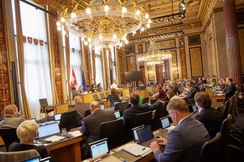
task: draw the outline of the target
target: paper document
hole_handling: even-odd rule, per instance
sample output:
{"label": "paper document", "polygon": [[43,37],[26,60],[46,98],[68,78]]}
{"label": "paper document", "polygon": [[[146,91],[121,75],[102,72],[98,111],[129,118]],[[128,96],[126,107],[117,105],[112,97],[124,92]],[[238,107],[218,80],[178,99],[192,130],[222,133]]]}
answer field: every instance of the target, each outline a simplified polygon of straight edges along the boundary
{"label": "paper document", "polygon": [[135,156],[143,155],[144,154],[152,150],[151,149],[151,148],[143,146],[136,144],[130,144],[126,146],[122,149],[125,151]]}
{"label": "paper document", "polygon": [[77,131],[69,132],[69,134],[73,137],[83,136],[82,135],[82,134],[79,130],[75,130]]}
{"label": "paper document", "polygon": [[54,142],[59,141],[63,139],[64,139],[64,137],[55,135],[52,136],[43,140],[48,141]]}

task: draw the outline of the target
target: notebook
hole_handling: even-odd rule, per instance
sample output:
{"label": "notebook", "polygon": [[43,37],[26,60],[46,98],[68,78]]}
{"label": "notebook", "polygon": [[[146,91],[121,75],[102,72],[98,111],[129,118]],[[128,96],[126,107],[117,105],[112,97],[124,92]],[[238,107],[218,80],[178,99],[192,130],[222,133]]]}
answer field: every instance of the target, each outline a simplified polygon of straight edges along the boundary
{"label": "notebook", "polygon": [[109,154],[108,144],[107,142],[107,138],[103,139],[102,139],[88,144],[89,148],[89,153],[90,151],[91,160],[89,161],[93,161],[97,159],[105,156]]}
{"label": "notebook", "polygon": [[[60,129],[58,123],[56,123],[58,122],[46,125],[41,126],[38,128],[38,132],[39,140],[41,140],[41,142],[49,141],[50,140],[51,142],[55,141],[55,139],[52,139],[56,137],[54,136],[53,138],[49,137],[49,136],[56,135],[60,133]],[[61,139],[65,138],[61,136],[57,136],[56,140],[61,140]],[[48,138],[46,139],[43,138],[47,137],[51,138],[48,140]]]}
{"label": "notebook", "polygon": [[152,150],[151,149],[151,148],[143,146],[136,144],[130,144],[126,145],[123,149],[125,151],[135,156],[139,156],[147,153]]}
{"label": "notebook", "polygon": [[144,125],[140,125],[140,126],[133,128],[132,129],[134,137],[134,140],[137,141],[138,141],[138,136],[136,131],[140,129],[144,128]]}
{"label": "notebook", "polygon": [[117,119],[120,118],[120,112],[118,111],[114,111],[114,114]]}
{"label": "notebook", "polygon": [[59,121],[61,118],[62,113],[58,113],[60,114],[55,114],[54,117],[55,121]]}

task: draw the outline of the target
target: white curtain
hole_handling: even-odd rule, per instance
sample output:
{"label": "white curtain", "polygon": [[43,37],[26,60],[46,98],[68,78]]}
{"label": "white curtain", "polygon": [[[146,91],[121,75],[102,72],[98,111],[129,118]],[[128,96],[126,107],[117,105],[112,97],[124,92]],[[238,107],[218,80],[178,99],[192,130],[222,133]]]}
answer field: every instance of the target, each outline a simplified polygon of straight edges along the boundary
{"label": "white curtain", "polygon": [[[49,60],[48,47],[47,42],[45,16],[43,11],[37,10],[33,7],[22,2],[20,2],[21,15],[23,35],[27,37],[32,37],[32,43],[30,44],[26,38],[26,43],[24,43],[24,48],[25,70],[25,85],[31,113],[31,116],[38,119],[43,117],[45,115],[40,113],[40,108],[39,99],[43,98],[47,98],[48,104],[52,104],[53,98],[52,100],[51,84],[50,77]],[[38,38],[38,43],[36,46],[34,43],[34,38]],[[41,46],[39,40],[43,40],[43,46]]]}
{"label": "white curtain", "polygon": [[69,33],[70,52],[70,67],[71,65],[70,71],[71,69],[70,75],[71,75],[70,77],[72,78],[72,67],[74,70],[78,86],[80,86],[82,83],[82,69],[81,64],[82,66],[81,61],[82,63],[81,59],[80,44],[79,37],[71,33]]}
{"label": "white curtain", "polygon": [[98,85],[100,82],[103,87],[104,89],[103,81],[103,77],[102,66],[102,62],[100,49],[99,47],[95,47],[95,51],[96,57],[95,57],[96,73],[96,82]]}

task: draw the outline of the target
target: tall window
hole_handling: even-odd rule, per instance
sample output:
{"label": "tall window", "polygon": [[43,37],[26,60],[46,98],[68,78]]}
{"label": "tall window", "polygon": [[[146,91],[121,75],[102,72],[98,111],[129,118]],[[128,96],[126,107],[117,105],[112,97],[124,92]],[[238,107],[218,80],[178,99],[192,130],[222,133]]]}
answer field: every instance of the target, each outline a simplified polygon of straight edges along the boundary
{"label": "tall window", "polygon": [[44,12],[37,10],[33,7],[22,2],[20,2],[20,9],[22,25],[23,34],[26,38],[26,42],[24,44],[24,49],[25,71],[25,84],[27,96],[29,103],[31,115],[33,117],[40,118],[44,116],[44,114],[40,115],[40,108],[39,99],[43,98],[47,98],[48,103],[52,104],[53,99],[52,98],[51,83],[50,78],[49,59],[47,39],[45,16]]}
{"label": "tall window", "polygon": [[99,84],[100,82],[104,89],[103,80],[103,75],[102,66],[101,51],[99,50],[102,50],[98,47],[95,47],[95,60],[96,70],[95,68],[96,72],[96,83]]}
{"label": "tall window", "polygon": [[69,36],[70,48],[70,62],[71,70],[70,74],[72,79],[72,69],[74,69],[75,74],[78,86],[80,86],[82,83],[82,66],[81,62],[82,56],[81,58],[80,44],[79,37],[75,35],[70,32]]}

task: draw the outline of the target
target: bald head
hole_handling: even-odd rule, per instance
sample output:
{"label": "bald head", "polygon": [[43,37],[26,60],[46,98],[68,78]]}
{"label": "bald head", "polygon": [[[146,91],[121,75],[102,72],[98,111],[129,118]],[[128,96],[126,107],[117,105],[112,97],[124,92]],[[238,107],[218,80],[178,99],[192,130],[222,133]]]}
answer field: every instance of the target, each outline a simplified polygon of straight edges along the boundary
{"label": "bald head", "polygon": [[83,102],[82,101],[82,100],[80,96],[75,96],[74,100],[75,104],[76,105]]}
{"label": "bald head", "polygon": [[95,112],[96,110],[100,110],[101,108],[100,103],[97,101],[93,101],[90,105],[90,109],[91,113]]}
{"label": "bald head", "polygon": [[17,105],[12,104],[7,106],[4,108],[4,115],[8,117],[15,116],[17,116],[18,112],[18,110],[16,106]]}

